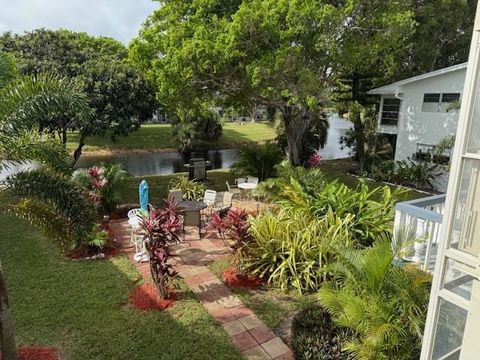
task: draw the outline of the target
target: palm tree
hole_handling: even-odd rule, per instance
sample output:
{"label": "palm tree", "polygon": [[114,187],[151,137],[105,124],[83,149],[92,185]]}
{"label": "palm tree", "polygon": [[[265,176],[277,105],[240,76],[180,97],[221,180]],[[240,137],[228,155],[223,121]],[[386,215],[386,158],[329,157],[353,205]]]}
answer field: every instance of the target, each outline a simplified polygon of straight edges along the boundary
{"label": "palm tree", "polygon": [[[33,77],[16,78],[14,64],[10,57],[0,51],[0,166],[9,166],[12,162],[17,163],[35,162],[41,164],[37,169],[16,173],[0,184],[0,195],[10,203],[2,205],[3,210],[8,210],[25,219],[34,225],[39,226],[65,250],[78,245],[89,237],[92,231],[95,219],[92,207],[82,192],[71,178],[72,170],[66,148],[54,139],[51,135],[40,130],[42,123],[60,114],[74,110],[83,115],[87,114],[89,110],[85,97],[77,90],[73,83],[53,75],[41,75]],[[4,360],[17,360],[17,355],[8,305],[6,286],[0,264],[0,350]]]}
{"label": "palm tree", "polygon": [[342,259],[334,268],[334,273],[338,275],[335,280],[323,285],[319,292],[320,301],[327,309],[337,325],[353,329],[356,335],[345,344],[346,349],[354,354],[358,360],[375,359],[418,359],[421,339],[428,303],[430,277],[416,268],[408,266],[402,267],[394,262],[402,250],[392,250],[391,239],[381,239],[371,247],[360,250],[348,250],[343,252]]}

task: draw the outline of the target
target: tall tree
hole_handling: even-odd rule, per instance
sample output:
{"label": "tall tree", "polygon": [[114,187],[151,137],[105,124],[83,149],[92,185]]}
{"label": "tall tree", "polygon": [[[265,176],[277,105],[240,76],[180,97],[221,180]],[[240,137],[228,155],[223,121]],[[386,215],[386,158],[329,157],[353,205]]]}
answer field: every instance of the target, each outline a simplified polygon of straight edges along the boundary
{"label": "tall tree", "polygon": [[65,30],[51,30],[39,29],[22,35],[4,34],[0,37],[0,49],[8,52],[16,57],[21,75],[34,75],[47,72],[75,80],[87,95],[94,112],[90,121],[80,123],[74,113],[60,113],[50,119],[49,124],[38,124],[43,128],[56,132],[65,144],[67,140],[67,129],[79,130],[81,134],[78,146],[75,152],[75,161],[79,157],[87,137],[93,135],[103,136],[108,133],[114,142],[119,136],[126,136],[139,127],[140,122],[150,118],[156,107],[153,89],[141,74],[130,65],[127,58],[128,51],[123,44],[111,38],[90,36],[85,33],[78,33]]}
{"label": "tall tree", "polygon": [[138,38],[132,42],[130,50],[132,59],[156,82],[158,99],[173,113],[184,119],[199,108],[210,108],[213,104],[221,106],[250,106],[261,104],[282,113],[290,160],[295,164],[299,164],[303,135],[312,117],[322,108],[325,98],[329,68],[326,58],[325,43],[333,42],[335,35],[330,25],[332,20],[328,5],[313,0],[297,1],[273,0],[192,2],[187,0],[166,0],[148,19]]}

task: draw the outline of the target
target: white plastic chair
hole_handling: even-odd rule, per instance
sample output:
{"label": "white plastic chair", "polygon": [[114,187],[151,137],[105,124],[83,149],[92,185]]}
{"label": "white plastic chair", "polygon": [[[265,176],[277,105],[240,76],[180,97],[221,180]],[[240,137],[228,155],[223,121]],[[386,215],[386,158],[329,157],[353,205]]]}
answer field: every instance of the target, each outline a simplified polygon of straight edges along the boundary
{"label": "white plastic chair", "polygon": [[204,196],[202,200],[205,203],[209,206],[214,206],[216,202],[217,192],[214,190],[205,190]]}
{"label": "white plastic chair", "polygon": [[258,177],[247,177],[247,183],[249,183],[258,184],[259,182],[259,181]]}
{"label": "white plastic chair", "polygon": [[142,212],[141,208],[136,208],[130,210],[127,214],[129,224],[131,228],[131,243],[135,246],[135,250],[134,259],[139,262],[148,261],[148,256],[142,236],[139,236],[138,232],[141,230]]}
{"label": "white plastic chair", "polygon": [[247,179],[245,178],[237,178],[235,181],[235,182],[238,186],[239,184],[247,182]]}

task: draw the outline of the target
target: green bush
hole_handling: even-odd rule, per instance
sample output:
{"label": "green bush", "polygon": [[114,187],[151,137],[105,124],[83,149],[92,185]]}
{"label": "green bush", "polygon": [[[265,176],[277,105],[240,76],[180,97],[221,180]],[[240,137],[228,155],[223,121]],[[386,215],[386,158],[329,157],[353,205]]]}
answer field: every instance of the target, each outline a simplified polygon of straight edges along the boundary
{"label": "green bush", "polygon": [[395,263],[395,259],[401,252],[393,251],[390,237],[378,241],[371,247],[359,250],[345,249],[341,251],[338,263],[332,267],[336,279],[325,283],[319,291],[319,297],[323,306],[329,311],[334,322],[339,326],[352,329],[356,335],[345,344],[345,348],[354,354],[356,359],[414,360],[419,358],[421,342],[421,334],[424,328],[428,304],[431,279],[429,275],[412,266],[402,267]]}
{"label": "green bush", "polygon": [[294,289],[300,293],[317,290],[321,284],[329,276],[328,265],[335,260],[337,247],[349,246],[351,237],[348,231],[353,216],[339,217],[330,212],[320,219],[316,219],[299,212],[293,211],[280,210],[278,214],[267,212],[255,218],[250,219],[250,232],[254,239],[243,253],[240,264],[242,270],[265,279],[270,283],[283,289]]}
{"label": "green bush", "polygon": [[241,150],[239,154],[239,159],[233,166],[232,171],[236,174],[245,176],[249,175],[258,177],[262,181],[268,178],[276,176],[275,166],[283,160],[284,156],[283,152],[276,144],[269,142],[262,145],[251,144]]}
{"label": "green bush", "polygon": [[354,359],[351,354],[343,350],[344,345],[349,338],[353,337],[354,333],[351,329],[340,327],[333,323],[329,313],[321,306],[315,304],[300,311],[293,320],[292,325],[292,332],[291,345],[297,360],[345,360]]}
{"label": "green bush", "polygon": [[406,161],[397,161],[389,160],[376,162],[370,169],[369,176],[378,181],[383,181],[405,186],[421,189],[435,189],[434,180],[441,173],[439,165],[427,160],[415,160],[409,159]]}
{"label": "green bush", "polygon": [[203,184],[190,180],[184,176],[178,176],[169,181],[169,190],[181,190],[183,194],[183,200],[196,200],[204,196],[205,188]]}
{"label": "green bush", "polygon": [[259,184],[259,185],[255,190],[255,194],[270,201],[284,200],[295,185],[294,180],[303,189],[302,191],[313,196],[316,193],[322,189],[326,182],[324,174],[317,168],[307,169],[301,166],[297,167],[292,166],[286,159],[274,168],[278,177],[268,179]]}

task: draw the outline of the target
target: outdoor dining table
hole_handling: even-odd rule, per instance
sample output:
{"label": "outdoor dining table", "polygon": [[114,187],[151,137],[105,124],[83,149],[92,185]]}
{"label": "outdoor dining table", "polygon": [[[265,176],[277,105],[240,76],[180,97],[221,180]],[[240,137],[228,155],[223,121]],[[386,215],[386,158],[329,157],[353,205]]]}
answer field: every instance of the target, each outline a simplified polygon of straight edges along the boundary
{"label": "outdoor dining table", "polygon": [[183,219],[184,237],[185,235],[185,226],[198,226],[199,232],[199,237],[202,238],[201,231],[201,227],[202,223],[201,218],[201,211],[209,206],[205,203],[200,201],[195,201],[185,200],[178,202],[177,206],[179,211],[183,215]]}

